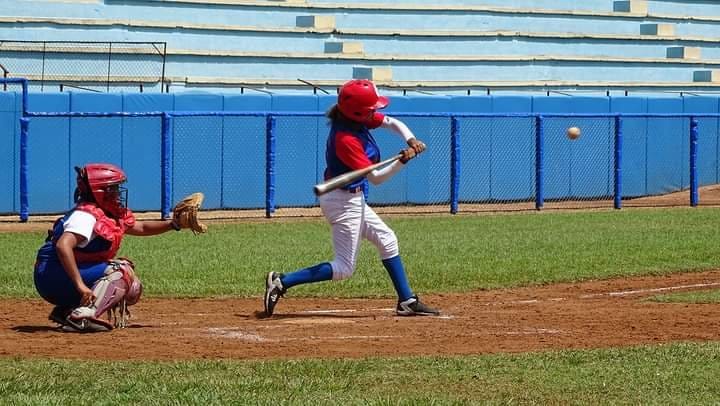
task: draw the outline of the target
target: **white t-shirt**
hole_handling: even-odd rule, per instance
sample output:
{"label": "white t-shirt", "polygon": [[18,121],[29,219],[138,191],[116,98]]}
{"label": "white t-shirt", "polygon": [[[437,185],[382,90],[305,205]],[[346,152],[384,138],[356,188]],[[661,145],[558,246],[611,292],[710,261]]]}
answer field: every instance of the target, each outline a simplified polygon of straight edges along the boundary
{"label": "white t-shirt", "polygon": [[85,237],[84,241],[77,246],[80,248],[85,248],[97,235],[93,232],[96,221],[95,217],[91,214],[80,210],[75,210],[67,219],[63,224],[65,232],[71,232]]}

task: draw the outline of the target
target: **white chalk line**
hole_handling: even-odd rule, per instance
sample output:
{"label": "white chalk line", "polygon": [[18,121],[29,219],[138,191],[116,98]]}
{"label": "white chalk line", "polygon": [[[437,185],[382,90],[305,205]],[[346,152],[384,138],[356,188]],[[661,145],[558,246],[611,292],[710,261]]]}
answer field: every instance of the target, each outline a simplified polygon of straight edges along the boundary
{"label": "white chalk line", "polygon": [[714,283],[703,283],[688,285],[682,285],[659,288],[640,289],[623,291],[594,294],[584,295],[580,296],[581,299],[591,298],[605,296],[618,297],[637,294],[652,293],[686,289],[711,287],[716,286],[720,286],[720,282]]}
{"label": "white chalk line", "polygon": [[[595,294],[587,294],[578,296],[579,299],[589,299],[607,296],[612,297],[620,297],[638,294],[655,293],[687,289],[700,288],[705,288],[717,286],[720,286],[720,282],[716,282],[714,283],[704,283],[674,286],[658,288],[638,289],[623,291],[597,293]],[[533,299],[509,301],[498,301],[481,303],[485,306],[512,305],[527,305],[550,301],[557,302],[568,300],[568,298],[558,297],[559,298],[541,299]]]}
{"label": "white chalk line", "polygon": [[269,338],[253,332],[244,331],[238,327],[210,327],[205,330],[212,336],[223,338],[235,339],[248,342],[261,343],[276,342],[299,341],[337,340],[366,340],[389,339],[398,339],[403,336],[389,335],[357,335],[335,336],[317,336],[295,337],[290,337],[279,339]]}

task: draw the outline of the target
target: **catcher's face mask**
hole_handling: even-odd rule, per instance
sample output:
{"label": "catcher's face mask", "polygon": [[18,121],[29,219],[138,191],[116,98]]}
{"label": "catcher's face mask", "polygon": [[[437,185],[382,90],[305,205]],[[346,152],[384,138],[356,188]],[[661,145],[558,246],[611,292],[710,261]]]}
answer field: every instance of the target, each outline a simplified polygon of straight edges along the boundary
{"label": "catcher's face mask", "polygon": [[89,164],[81,169],[75,168],[78,173],[78,187],[81,191],[84,189],[89,189],[97,205],[110,215],[116,218],[121,218],[125,216],[127,212],[127,208],[128,192],[126,188],[121,186],[128,180],[125,174],[119,167],[106,163],[100,163],[98,164]]}
{"label": "catcher's face mask", "polygon": [[119,218],[124,216],[127,210],[128,192],[127,188],[124,187],[119,184],[108,186],[98,191],[93,192],[94,196],[98,199],[98,205],[106,211]]}

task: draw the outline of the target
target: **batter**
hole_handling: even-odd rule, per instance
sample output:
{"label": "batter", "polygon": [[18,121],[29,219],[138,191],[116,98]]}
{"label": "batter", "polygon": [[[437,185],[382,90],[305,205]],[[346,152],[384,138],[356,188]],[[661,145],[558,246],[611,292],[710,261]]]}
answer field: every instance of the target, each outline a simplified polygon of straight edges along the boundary
{"label": "batter", "polygon": [[321,210],[332,228],[332,236],[335,257],[331,262],[325,262],[287,274],[272,272],[267,273],[264,306],[267,317],[272,315],[279,299],[291,288],[298,285],[323,281],[347,279],[353,275],[362,238],[368,239],[377,249],[381,260],[390,277],[398,297],[396,314],[401,316],[438,315],[439,311],[422,303],[410,287],[400,254],[396,235],[366,203],[364,194],[369,181],[375,185],[381,184],[399,171],[414,157],[425,150],[425,144],[417,139],[408,127],[402,121],[377,112],[389,104],[389,98],[379,95],[375,86],[370,80],[351,80],[340,88],[337,103],[326,113],[331,126],[326,145],[326,155],[327,167],[323,175],[326,180],[354,170],[365,168],[380,161],[380,150],[370,130],[382,127],[403,138],[409,147],[401,150],[402,158],[383,168],[375,170],[352,183],[323,195],[319,199]]}

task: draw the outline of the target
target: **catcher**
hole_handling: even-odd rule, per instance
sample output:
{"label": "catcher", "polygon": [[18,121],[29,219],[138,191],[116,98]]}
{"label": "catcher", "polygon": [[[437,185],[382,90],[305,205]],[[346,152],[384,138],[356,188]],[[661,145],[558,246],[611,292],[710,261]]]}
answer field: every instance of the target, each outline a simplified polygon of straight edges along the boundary
{"label": "catcher", "polygon": [[[34,282],[39,295],[55,306],[48,318],[59,324],[63,331],[91,332],[96,331],[107,331],[125,326],[129,317],[128,307],[138,302],[142,293],[142,285],[136,274],[133,262],[125,258],[115,258],[125,234],[140,236],[149,236],[190,227],[195,233],[207,232],[206,226],[198,222],[197,214],[203,198],[202,193],[196,193],[186,198],[173,209],[173,219],[138,221],[127,207],[127,189],[121,186],[127,179],[122,169],[109,163],[92,163],[75,169],[77,173],[77,185],[74,196],[76,205],[53,225],[44,244],[38,251],[34,271]],[[102,318],[107,313],[107,320]]]}

